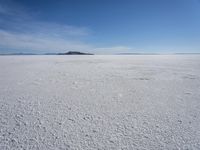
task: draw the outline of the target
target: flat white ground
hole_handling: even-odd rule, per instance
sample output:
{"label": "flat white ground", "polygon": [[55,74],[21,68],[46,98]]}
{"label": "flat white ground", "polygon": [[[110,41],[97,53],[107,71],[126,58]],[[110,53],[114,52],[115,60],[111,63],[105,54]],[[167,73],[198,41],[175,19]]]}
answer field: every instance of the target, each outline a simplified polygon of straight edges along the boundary
{"label": "flat white ground", "polygon": [[112,150],[122,149],[200,149],[200,55],[162,55],[140,56],[0,56],[0,149],[38,149],[42,150],[69,149],[114,149]]}

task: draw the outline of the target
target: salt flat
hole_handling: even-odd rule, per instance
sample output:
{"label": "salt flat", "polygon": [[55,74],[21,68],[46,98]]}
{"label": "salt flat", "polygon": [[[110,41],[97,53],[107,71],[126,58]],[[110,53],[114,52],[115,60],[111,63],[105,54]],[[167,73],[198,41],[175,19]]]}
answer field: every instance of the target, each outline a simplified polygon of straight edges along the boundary
{"label": "salt flat", "polygon": [[116,56],[97,56],[0,56],[0,149],[28,149],[52,150],[59,149],[70,149],[74,150],[79,149],[114,149],[112,150],[122,149],[200,149],[200,55],[160,55]]}

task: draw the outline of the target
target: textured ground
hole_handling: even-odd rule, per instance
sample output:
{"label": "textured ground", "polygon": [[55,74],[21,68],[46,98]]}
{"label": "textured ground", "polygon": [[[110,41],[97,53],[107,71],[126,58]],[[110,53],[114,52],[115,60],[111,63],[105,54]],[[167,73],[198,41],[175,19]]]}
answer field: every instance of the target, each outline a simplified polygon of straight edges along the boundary
{"label": "textured ground", "polygon": [[200,55],[157,55],[153,56],[0,56],[0,150],[13,149],[39,149],[41,150],[70,149],[74,150],[79,149],[114,149],[112,150],[122,149],[200,149]]}

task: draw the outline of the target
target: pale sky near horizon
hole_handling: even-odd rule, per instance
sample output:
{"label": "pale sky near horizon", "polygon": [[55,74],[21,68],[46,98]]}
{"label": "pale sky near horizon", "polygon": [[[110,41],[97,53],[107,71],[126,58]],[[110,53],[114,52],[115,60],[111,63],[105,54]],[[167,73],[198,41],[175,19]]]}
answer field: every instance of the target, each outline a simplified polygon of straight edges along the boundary
{"label": "pale sky near horizon", "polygon": [[200,0],[58,0],[0,0],[0,53],[16,53],[20,52],[31,53],[47,53],[56,52],[75,51],[90,52],[98,54],[133,53],[176,53],[180,52],[185,53],[200,53]]}

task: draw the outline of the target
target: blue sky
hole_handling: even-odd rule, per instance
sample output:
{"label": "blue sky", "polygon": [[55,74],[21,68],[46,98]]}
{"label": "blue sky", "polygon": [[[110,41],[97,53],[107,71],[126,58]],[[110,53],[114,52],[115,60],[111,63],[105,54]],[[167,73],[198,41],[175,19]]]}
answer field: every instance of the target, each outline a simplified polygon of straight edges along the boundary
{"label": "blue sky", "polygon": [[0,53],[25,52],[29,53],[62,52],[72,50],[102,54],[127,53],[127,52],[140,53],[172,53],[181,52],[185,53],[200,52],[200,0],[58,0],[0,0]]}

